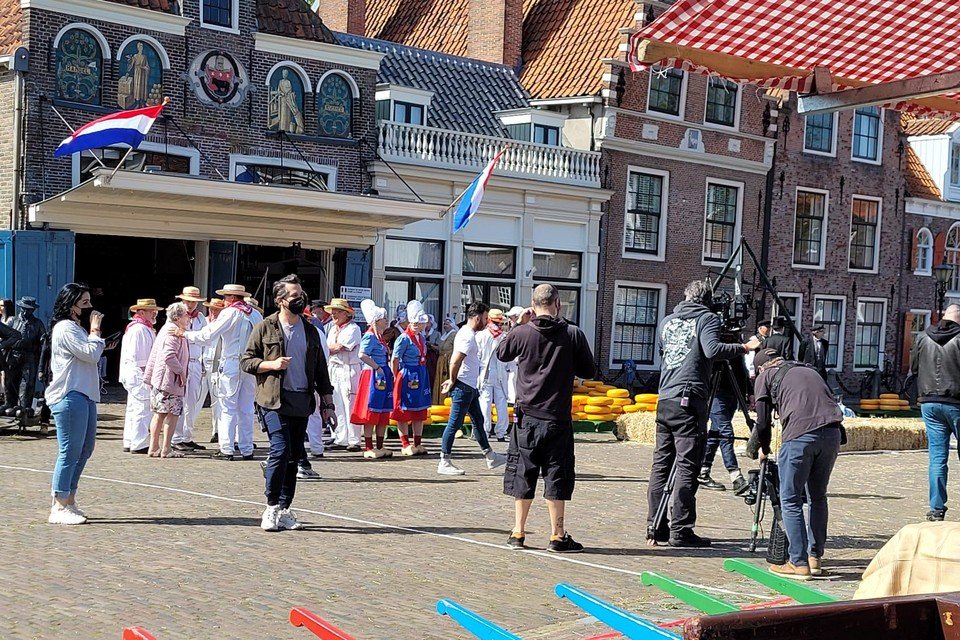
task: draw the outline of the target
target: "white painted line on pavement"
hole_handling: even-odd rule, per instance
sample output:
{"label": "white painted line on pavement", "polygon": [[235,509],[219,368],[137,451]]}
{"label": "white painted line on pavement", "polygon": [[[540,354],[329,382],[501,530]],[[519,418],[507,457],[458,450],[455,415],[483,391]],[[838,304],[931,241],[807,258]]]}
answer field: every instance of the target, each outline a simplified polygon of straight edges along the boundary
{"label": "white painted line on pavement", "polygon": [[[516,555],[519,551],[505,545],[481,541],[454,535],[435,532],[397,525],[366,520],[304,508],[297,507],[295,511],[351,523],[441,538],[506,551]],[[248,500],[147,483],[95,476],[83,474],[83,479],[140,487],[241,504],[247,504],[262,507],[263,503],[259,501]],[[641,572],[576,559],[569,556],[530,549],[523,549],[519,553],[565,562],[596,569],[641,577]],[[769,596],[729,590],[691,583],[682,583],[689,586],[708,591],[748,597],[761,600],[772,600]],[[52,476],[52,471],[25,467],[0,464],[0,469],[30,472]]]}

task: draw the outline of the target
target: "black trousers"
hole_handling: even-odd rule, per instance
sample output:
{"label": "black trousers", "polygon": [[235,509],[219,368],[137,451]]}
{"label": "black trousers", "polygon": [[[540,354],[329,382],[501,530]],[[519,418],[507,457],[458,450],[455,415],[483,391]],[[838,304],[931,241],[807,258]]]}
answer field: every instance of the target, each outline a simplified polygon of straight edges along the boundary
{"label": "black trousers", "polygon": [[[652,525],[673,464],[677,462],[677,474],[666,518],[669,522],[669,536],[676,537],[683,534],[683,530],[692,530],[696,521],[696,495],[698,487],[697,476],[704,457],[708,412],[705,400],[690,398],[689,407],[681,407],[679,399],[661,399],[657,407],[655,448],[648,488],[648,526]],[[666,527],[662,524],[655,537],[664,541],[667,537]]]}
{"label": "black trousers", "polygon": [[7,364],[4,391],[6,402],[9,406],[31,407],[36,390],[38,369],[38,356],[34,353],[18,352],[10,355]]}

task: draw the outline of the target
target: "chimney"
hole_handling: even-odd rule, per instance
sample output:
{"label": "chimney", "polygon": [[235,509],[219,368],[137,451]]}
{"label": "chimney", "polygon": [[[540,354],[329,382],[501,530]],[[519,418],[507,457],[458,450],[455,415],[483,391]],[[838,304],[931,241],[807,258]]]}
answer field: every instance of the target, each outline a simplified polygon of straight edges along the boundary
{"label": "chimney", "polygon": [[318,13],[326,26],[333,31],[349,33],[354,35],[365,36],[365,8],[366,0],[320,0]]}
{"label": "chimney", "polygon": [[520,63],[522,42],[523,0],[470,0],[469,22],[467,37],[467,57],[505,65],[514,69]]}

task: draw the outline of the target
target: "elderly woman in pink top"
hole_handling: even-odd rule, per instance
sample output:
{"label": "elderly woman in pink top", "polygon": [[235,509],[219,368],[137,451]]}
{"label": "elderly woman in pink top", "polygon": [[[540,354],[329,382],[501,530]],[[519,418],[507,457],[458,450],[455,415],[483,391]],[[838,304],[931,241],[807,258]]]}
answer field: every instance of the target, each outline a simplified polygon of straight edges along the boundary
{"label": "elderly woman in pink top", "polygon": [[[187,306],[180,301],[169,306],[166,310],[166,322],[156,337],[144,375],[151,389],[151,407],[154,414],[150,428],[151,440],[148,454],[152,457],[177,458],[184,457],[183,453],[172,450],[172,439],[179,417],[183,410],[183,400],[186,390],[186,382],[189,357],[189,348],[186,340],[176,335],[176,329],[187,330],[191,320]],[[163,444],[161,449],[159,438],[163,427]]]}

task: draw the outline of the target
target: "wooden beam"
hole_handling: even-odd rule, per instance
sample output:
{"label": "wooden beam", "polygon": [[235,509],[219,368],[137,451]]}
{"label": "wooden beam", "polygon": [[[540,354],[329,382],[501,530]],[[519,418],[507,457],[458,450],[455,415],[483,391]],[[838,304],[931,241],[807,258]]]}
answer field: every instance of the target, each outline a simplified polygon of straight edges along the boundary
{"label": "wooden beam", "polygon": [[[946,72],[902,80],[869,85],[858,88],[836,91],[820,91],[808,96],[801,96],[799,100],[798,113],[812,115],[838,110],[908,101],[918,102],[922,99],[957,91],[960,87],[960,71]],[[949,101],[953,103],[953,110],[960,110],[960,103]]]}
{"label": "wooden beam", "polygon": [[[677,45],[650,39],[638,40],[633,52],[633,60],[639,63],[652,65],[669,58],[675,58],[688,61],[692,64],[705,67],[725,77],[742,79],[754,82],[786,77],[808,77],[812,71],[752,60],[732,55]],[[925,97],[921,96],[909,98],[886,98],[882,103],[905,100],[936,111],[960,113],[960,102],[937,95],[955,90],[948,88]],[[888,83],[878,85],[858,80],[834,77],[834,83],[855,88],[868,87],[881,87]],[[856,107],[861,105],[845,105],[833,109]],[[937,78],[948,74],[938,74],[930,78]],[[839,92],[830,92],[838,95],[852,90]]]}

